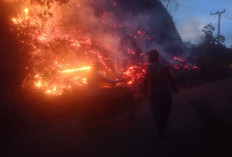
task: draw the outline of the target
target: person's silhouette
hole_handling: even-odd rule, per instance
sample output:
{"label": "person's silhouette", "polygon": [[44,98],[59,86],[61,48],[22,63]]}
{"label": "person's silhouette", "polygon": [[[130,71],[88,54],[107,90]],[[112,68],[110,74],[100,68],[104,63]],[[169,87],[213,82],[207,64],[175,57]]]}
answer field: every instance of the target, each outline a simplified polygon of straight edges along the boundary
{"label": "person's silhouette", "polygon": [[150,100],[151,98],[151,107],[157,128],[158,136],[162,138],[164,138],[165,137],[166,129],[171,110],[172,98],[172,94],[171,96],[172,89],[176,92],[178,92],[174,83],[173,78],[169,70],[166,65],[162,64],[159,59],[159,51],[155,50],[151,50],[148,54],[148,58],[149,64],[147,68],[145,79],[145,94],[149,93],[148,92],[149,87],[150,87],[151,95]]}

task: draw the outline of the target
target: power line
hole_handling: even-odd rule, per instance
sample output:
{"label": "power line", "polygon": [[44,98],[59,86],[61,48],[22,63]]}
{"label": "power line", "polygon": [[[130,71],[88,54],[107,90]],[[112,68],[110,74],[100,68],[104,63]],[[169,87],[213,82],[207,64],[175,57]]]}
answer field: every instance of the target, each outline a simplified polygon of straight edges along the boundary
{"label": "power line", "polygon": [[215,10],[214,4],[213,7],[211,7],[208,5],[204,3],[203,5],[203,1],[194,1],[196,5],[190,4],[186,4],[189,2],[182,0],[172,0],[174,1],[180,5],[181,3],[181,6],[185,6],[186,7],[191,8],[198,11],[205,12],[205,13],[212,10]]}
{"label": "power line", "polygon": [[169,9],[171,5],[174,9],[176,11],[180,5],[183,6],[191,8],[195,10],[197,10],[203,12],[207,12],[213,10],[212,8],[207,7],[200,4],[196,5],[198,6],[202,6],[203,7],[198,7],[187,4],[182,1],[178,0],[161,0],[165,6],[165,7],[168,11],[168,7]]}
{"label": "power line", "polygon": [[[194,4],[196,4],[197,6],[202,6],[204,8],[208,10],[214,10],[213,8],[217,8],[213,5],[213,8],[211,7],[208,4],[204,3],[204,1],[194,1],[195,3]],[[187,1],[178,0],[178,1],[182,1],[182,3]],[[211,5],[212,5],[212,4]]]}
{"label": "power line", "polygon": [[[215,10],[211,7],[210,7],[204,3],[204,5],[201,0],[201,4],[198,3],[198,5],[202,5],[201,6],[209,10]],[[197,2],[199,1],[195,1]],[[215,8],[215,7],[214,6],[214,8]]]}
{"label": "power line", "polygon": [[232,17],[225,16],[225,18],[230,19],[232,20]]}
{"label": "power line", "polygon": [[[197,10],[205,13],[209,11],[206,10],[209,10],[209,8],[210,7],[206,6],[201,5],[204,6],[200,8],[195,6],[191,5],[181,2],[181,0],[172,0],[174,1],[170,1],[169,8],[171,3],[171,2],[175,2],[175,10],[174,8],[175,12],[180,5],[183,6],[194,9],[195,10]],[[230,20],[232,20],[232,17],[227,16],[223,16],[226,18]],[[167,2],[170,0],[163,0],[163,2]],[[215,10],[213,9],[211,9],[211,10]]]}
{"label": "power line", "polygon": [[194,6],[189,5],[184,3],[180,3],[180,2],[178,3],[182,5],[193,9],[196,10],[203,12],[209,12],[207,11],[206,10],[202,8],[198,8]]}
{"label": "power line", "polygon": [[[188,6],[192,8],[200,10],[198,9],[206,11],[205,10],[205,9],[210,10],[212,10],[212,8],[210,8],[201,4],[197,3],[199,4],[196,4],[196,6],[194,6],[187,4],[183,1],[178,0],[178,2],[184,5]],[[201,7],[200,9],[199,7],[200,5]],[[197,5],[198,7],[198,8],[196,7]]]}

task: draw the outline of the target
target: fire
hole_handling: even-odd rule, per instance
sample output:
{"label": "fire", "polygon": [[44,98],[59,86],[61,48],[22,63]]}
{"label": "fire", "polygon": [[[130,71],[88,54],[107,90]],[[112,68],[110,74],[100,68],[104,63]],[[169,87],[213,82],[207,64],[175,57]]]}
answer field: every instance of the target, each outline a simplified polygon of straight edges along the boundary
{"label": "fire", "polygon": [[25,14],[28,14],[29,13],[29,9],[27,8],[24,9]]}
{"label": "fire", "polygon": [[140,78],[144,78],[146,71],[147,64],[145,63],[143,64],[133,65],[128,67],[126,70],[126,71],[123,72],[123,77],[126,81],[127,79],[126,84],[127,86],[132,87],[137,85],[141,82],[138,81],[142,79]]}
{"label": "fire", "polygon": [[54,86],[53,89],[49,90],[46,91],[47,94],[57,95],[61,95],[62,94],[59,90],[58,92],[56,86]]}
{"label": "fire", "polygon": [[86,78],[82,78],[82,83],[86,85],[87,85],[87,78],[85,77]]}
{"label": "fire", "polygon": [[12,21],[13,23],[17,23],[17,19],[15,18],[13,18]]}
{"label": "fire", "polygon": [[174,68],[174,70],[198,70],[199,68],[198,66],[193,64],[191,65],[192,64],[187,64],[185,60],[184,59],[177,56],[175,56],[168,62],[170,63],[172,68]]}
{"label": "fire", "polygon": [[35,82],[35,86],[39,88],[41,88],[43,85],[41,81],[39,79],[38,82]]}
{"label": "fire", "polygon": [[61,72],[63,73],[70,73],[79,71],[90,70],[92,68],[90,67],[82,67],[84,68],[71,69],[65,70]]}
{"label": "fire", "polygon": [[[23,83],[23,88],[33,92],[41,92],[50,95],[58,96],[65,93],[69,93],[76,88],[85,88],[88,84],[88,75],[91,71],[93,63],[99,64],[99,73],[105,77],[116,80],[124,80],[115,85],[103,85],[104,88],[125,87],[129,88],[134,87],[138,87],[141,83],[145,75],[147,63],[144,60],[144,55],[135,44],[152,39],[146,31],[141,28],[136,28],[129,24],[123,24],[116,20],[112,13],[105,11],[98,18],[92,17],[91,21],[97,21],[95,26],[109,29],[110,30],[96,29],[88,23],[84,25],[81,21],[69,20],[66,16],[62,17],[65,12],[61,9],[80,11],[82,12],[74,15],[78,20],[83,13],[88,14],[89,12],[86,13],[86,3],[73,3],[63,8],[56,6],[55,1],[51,4],[50,8],[54,8],[51,14],[49,9],[44,11],[44,7],[36,3],[31,4],[28,0],[28,3],[20,3],[17,11],[18,13],[16,16],[11,18],[12,25],[12,29],[16,32],[18,40],[21,45],[23,52],[28,53],[28,62],[26,66],[27,75]],[[114,1],[110,1],[111,5],[118,8],[118,4]],[[130,29],[129,34],[124,34],[124,29]],[[183,62],[182,59],[174,58],[174,61]],[[122,32],[126,39],[121,39]]]}

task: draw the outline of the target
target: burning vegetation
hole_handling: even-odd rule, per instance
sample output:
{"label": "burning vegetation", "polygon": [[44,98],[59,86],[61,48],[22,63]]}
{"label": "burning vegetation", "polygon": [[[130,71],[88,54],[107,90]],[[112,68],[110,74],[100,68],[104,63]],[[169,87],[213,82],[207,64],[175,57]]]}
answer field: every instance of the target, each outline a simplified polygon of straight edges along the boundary
{"label": "burning vegetation", "polygon": [[[118,17],[111,10],[117,10],[120,4],[115,1],[110,1],[104,0],[98,4],[90,0],[58,0],[54,1],[46,0],[26,0],[22,1],[18,0],[12,0],[11,3],[16,9],[16,15],[10,19],[12,24],[12,30],[16,35],[21,48],[28,56],[26,69],[27,75],[23,82],[22,87],[27,90],[35,92],[41,92],[50,95],[56,96],[72,92],[73,89],[86,88],[88,84],[88,76],[97,65],[99,72],[103,76],[115,80],[122,80],[114,85],[104,84],[100,85],[104,88],[123,87],[138,87],[143,79],[146,71],[146,58],[141,49],[147,50],[154,47],[153,35],[144,27],[134,23],[147,20],[147,16],[133,16],[131,15],[127,18],[132,18],[133,22]],[[191,66],[184,63],[184,60],[175,56],[170,62],[171,66],[178,71],[182,67],[189,70],[198,69],[195,65]]]}
{"label": "burning vegetation", "polygon": [[[115,30],[115,34],[103,34],[103,37],[107,35],[112,35],[108,41],[98,41],[106,39],[95,38],[93,34],[89,34],[94,30],[88,31],[89,28],[85,28],[77,23],[71,25],[68,17],[66,20],[61,14],[63,14],[68,10],[78,9],[82,13],[82,5],[85,11],[87,6],[71,0],[68,4],[61,6],[56,3],[49,3],[48,6],[35,1],[34,3],[26,2],[22,2],[18,3],[15,1],[19,9],[17,9],[18,12],[17,16],[12,18],[13,30],[17,32],[18,39],[23,49],[28,51],[29,58],[28,65],[26,68],[28,74],[23,83],[23,88],[40,91],[50,95],[61,95],[65,92],[71,91],[72,88],[79,88],[85,87],[88,83],[87,75],[91,72],[91,68],[96,64],[100,64],[100,74],[107,78],[118,79],[123,79],[123,81],[114,86],[127,86],[131,87],[137,85],[137,83],[143,76],[145,72],[145,62],[134,62],[131,58],[135,53],[132,47],[125,47],[119,52],[122,56],[114,56],[110,54],[113,50],[109,50],[115,47],[114,39],[118,40],[119,36]],[[108,17],[108,13],[104,12],[102,19],[96,22],[104,28],[109,27],[114,27],[108,29],[119,29],[117,25],[112,23]],[[140,31],[136,34],[136,38],[143,38]],[[54,9],[53,13],[48,12]],[[116,7],[115,3],[111,4]],[[110,87],[104,85],[102,87]]]}

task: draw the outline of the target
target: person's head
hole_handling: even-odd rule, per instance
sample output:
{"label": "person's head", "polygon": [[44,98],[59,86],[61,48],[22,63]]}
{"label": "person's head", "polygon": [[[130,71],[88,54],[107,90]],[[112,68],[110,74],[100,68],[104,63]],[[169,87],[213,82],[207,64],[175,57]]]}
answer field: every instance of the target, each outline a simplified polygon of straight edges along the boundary
{"label": "person's head", "polygon": [[160,61],[159,60],[159,56],[160,58],[159,51],[157,50],[152,50],[148,52],[148,61],[151,63]]}

